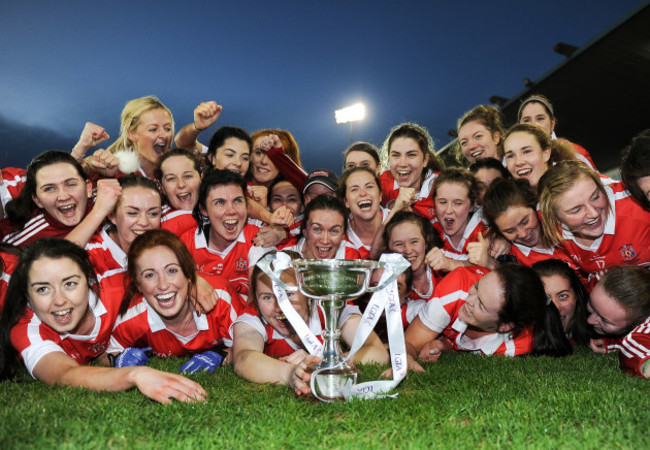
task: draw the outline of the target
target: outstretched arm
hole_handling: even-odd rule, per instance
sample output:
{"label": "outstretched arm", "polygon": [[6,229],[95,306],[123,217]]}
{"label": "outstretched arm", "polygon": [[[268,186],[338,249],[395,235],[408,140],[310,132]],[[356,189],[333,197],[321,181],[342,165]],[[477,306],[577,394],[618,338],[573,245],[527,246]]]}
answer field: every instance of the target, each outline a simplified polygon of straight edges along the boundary
{"label": "outstretched arm", "polygon": [[297,364],[292,364],[275,359],[263,353],[264,345],[263,337],[254,327],[246,323],[238,322],[233,325],[233,358],[234,370],[239,376],[256,383],[273,383],[287,385],[294,389],[297,395],[308,394],[310,390],[309,384],[310,378],[309,365],[320,361],[310,354]]}
{"label": "outstretched arm", "polygon": [[[373,330],[369,335],[364,344],[354,356],[352,361],[363,363],[374,363],[385,364],[389,363],[390,358],[387,349]],[[348,346],[352,345],[358,327],[361,320],[361,315],[355,314],[346,320],[341,330],[341,336]]]}
{"label": "outstretched arm", "polygon": [[185,402],[206,401],[207,392],[198,384],[180,375],[172,374],[141,366],[117,368],[81,366],[66,354],[58,352],[54,352],[43,356],[33,369],[34,377],[50,385],[77,386],[97,391],[109,391],[113,392],[127,390],[133,387],[137,387],[141,393],[150,398],[161,403],[168,404],[173,398]]}

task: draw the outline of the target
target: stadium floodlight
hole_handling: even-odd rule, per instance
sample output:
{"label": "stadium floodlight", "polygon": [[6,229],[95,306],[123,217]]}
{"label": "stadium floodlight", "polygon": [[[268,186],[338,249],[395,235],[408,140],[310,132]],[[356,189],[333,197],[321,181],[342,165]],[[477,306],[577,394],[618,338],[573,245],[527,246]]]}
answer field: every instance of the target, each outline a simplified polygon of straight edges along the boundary
{"label": "stadium floodlight", "polygon": [[337,124],[342,124],[354,122],[363,120],[365,117],[365,105],[362,103],[356,103],[356,104],[343,108],[335,110],[335,119]]}

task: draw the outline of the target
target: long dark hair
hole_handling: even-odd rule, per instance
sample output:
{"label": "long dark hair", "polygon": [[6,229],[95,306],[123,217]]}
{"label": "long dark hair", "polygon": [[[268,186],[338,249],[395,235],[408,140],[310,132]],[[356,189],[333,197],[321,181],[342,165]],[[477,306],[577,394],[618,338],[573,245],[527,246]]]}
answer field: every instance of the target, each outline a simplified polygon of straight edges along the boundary
{"label": "long dark hair", "polygon": [[505,324],[510,323],[514,326],[511,331],[514,338],[525,328],[533,326],[534,330],[533,354],[559,357],[568,355],[572,353],[572,347],[565,334],[561,322],[559,312],[553,303],[547,298],[542,281],[534,270],[526,266],[515,264],[506,264],[498,267],[495,271],[498,276],[504,292],[505,301],[498,314],[500,322]]}
{"label": "long dark hair", "polygon": [[537,262],[531,266],[537,273],[540,277],[548,277],[556,275],[568,280],[576,300],[575,309],[572,321],[569,325],[568,333],[570,338],[580,345],[587,345],[592,334],[587,323],[588,316],[586,306],[588,302],[589,295],[584,286],[573,269],[572,270],[566,262],[556,259],[550,259]]}
{"label": "long dark hair", "polygon": [[10,338],[11,330],[25,313],[29,300],[29,272],[34,262],[42,258],[60,259],[67,258],[76,263],[86,278],[90,289],[99,297],[100,293],[95,271],[84,249],[66,240],[57,238],[43,238],[35,241],[25,248],[20,257],[18,264],[11,277],[7,291],[4,307],[0,316],[0,379],[14,378],[19,365],[17,361],[17,353],[12,345]]}
{"label": "long dark hair", "polygon": [[66,163],[73,166],[84,181],[88,179],[87,175],[80,164],[68,153],[61,151],[52,151],[45,151],[33,159],[27,167],[25,184],[22,190],[18,196],[6,204],[5,209],[8,218],[11,224],[18,228],[22,228],[31,217],[38,208],[32,199],[36,194],[36,175],[39,170],[48,166],[59,163]]}

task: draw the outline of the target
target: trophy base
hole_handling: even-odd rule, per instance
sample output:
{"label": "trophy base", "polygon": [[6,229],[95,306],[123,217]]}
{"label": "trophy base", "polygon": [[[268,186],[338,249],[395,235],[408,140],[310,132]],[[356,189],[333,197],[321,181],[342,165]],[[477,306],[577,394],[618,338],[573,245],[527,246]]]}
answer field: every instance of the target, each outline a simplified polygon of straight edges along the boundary
{"label": "trophy base", "polygon": [[344,397],[341,392],[342,388],[349,382],[352,384],[356,384],[358,374],[359,370],[353,367],[336,369],[325,369],[319,372],[315,376],[315,390],[314,395],[321,400],[326,402],[337,401],[345,401]]}

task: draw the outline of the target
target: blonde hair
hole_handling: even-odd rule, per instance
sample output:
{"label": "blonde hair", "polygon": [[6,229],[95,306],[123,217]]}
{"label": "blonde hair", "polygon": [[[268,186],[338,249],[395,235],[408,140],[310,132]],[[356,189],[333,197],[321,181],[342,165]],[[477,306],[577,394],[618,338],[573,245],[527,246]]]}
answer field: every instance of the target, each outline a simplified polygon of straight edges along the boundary
{"label": "blonde hair", "polygon": [[538,185],[540,210],[542,219],[542,226],[543,232],[546,238],[551,245],[556,245],[563,239],[559,227],[557,226],[560,222],[557,213],[557,201],[558,197],[566,192],[570,189],[581,179],[589,179],[593,180],[599,190],[607,201],[607,209],[611,206],[603,185],[598,174],[580,161],[563,161],[554,166],[549,168],[541,178]]}
{"label": "blonde hair", "polygon": [[146,96],[131,100],[126,104],[122,111],[121,116],[120,135],[116,141],[108,147],[108,151],[114,153],[120,150],[132,150],[133,143],[128,137],[129,132],[133,132],[137,127],[141,116],[148,111],[158,109],[162,109],[169,114],[172,125],[172,136],[174,133],[174,122],[172,113],[156,96]]}

